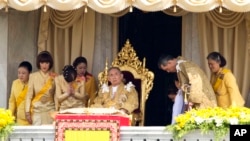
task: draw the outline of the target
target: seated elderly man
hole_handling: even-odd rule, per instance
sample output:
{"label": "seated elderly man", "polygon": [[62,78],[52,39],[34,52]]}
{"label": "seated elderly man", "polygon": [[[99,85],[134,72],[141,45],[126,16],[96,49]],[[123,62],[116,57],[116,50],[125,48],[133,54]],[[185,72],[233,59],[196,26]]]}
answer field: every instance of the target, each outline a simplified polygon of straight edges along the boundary
{"label": "seated elderly man", "polygon": [[91,105],[91,107],[100,108],[114,108],[120,110],[125,113],[128,114],[132,113],[134,110],[138,108],[138,94],[134,87],[134,86],[130,81],[126,86],[123,82],[123,75],[121,71],[118,67],[111,67],[108,71],[108,81],[109,81],[111,85],[109,86],[106,84],[103,85],[99,91],[97,96],[94,101],[94,104]]}

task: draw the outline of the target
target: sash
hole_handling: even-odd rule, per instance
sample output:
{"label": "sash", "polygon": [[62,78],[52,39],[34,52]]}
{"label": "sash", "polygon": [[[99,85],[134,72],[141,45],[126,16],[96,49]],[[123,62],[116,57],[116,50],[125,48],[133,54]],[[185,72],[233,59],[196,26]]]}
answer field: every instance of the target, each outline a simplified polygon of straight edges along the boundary
{"label": "sash", "polygon": [[20,102],[23,102],[26,96],[28,90],[28,86],[26,84],[23,89],[18,96],[16,102],[17,107],[20,107],[18,106],[22,103]]}
{"label": "sash", "polygon": [[83,76],[77,76],[76,80],[74,81],[78,82],[85,81],[87,79]]}
{"label": "sash", "polygon": [[51,87],[53,78],[51,77],[50,77],[42,88],[36,95],[32,101],[31,110],[32,113],[33,111],[34,106],[33,106],[35,102],[39,101],[42,96],[43,96],[45,92],[47,92],[50,87]]}
{"label": "sash", "polygon": [[218,75],[218,77],[217,77],[215,82],[213,86],[214,91],[216,92],[221,84],[221,83],[223,79],[225,74],[231,71],[228,69],[222,69],[222,70]]}

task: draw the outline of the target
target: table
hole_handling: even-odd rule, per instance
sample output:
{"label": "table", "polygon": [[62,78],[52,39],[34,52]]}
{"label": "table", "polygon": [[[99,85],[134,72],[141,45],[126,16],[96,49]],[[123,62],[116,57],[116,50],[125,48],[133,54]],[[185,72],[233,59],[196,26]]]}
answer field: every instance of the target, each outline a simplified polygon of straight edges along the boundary
{"label": "table", "polygon": [[129,116],[125,115],[119,115],[93,114],[95,115],[89,114],[57,114],[56,116],[55,127],[56,132],[55,137],[55,141],[109,141],[119,141],[120,139],[120,126],[129,126],[130,124],[130,120]]}

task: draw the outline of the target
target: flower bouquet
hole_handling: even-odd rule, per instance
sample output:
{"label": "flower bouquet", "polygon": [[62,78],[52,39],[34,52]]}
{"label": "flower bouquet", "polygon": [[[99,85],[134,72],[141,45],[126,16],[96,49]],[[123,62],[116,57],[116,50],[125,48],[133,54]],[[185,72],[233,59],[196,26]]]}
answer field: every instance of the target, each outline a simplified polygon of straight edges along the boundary
{"label": "flower bouquet", "polygon": [[228,134],[229,132],[230,125],[245,125],[250,124],[250,109],[245,107],[232,107],[225,109],[218,107],[214,108],[198,109],[200,110],[193,109],[184,113],[180,115],[175,118],[176,123],[172,125],[168,125],[165,130],[172,132],[174,140],[175,139],[176,140],[180,139],[185,135],[195,130],[200,130],[202,134],[207,133],[211,131],[214,133],[214,139],[217,141],[221,140],[224,136]]}
{"label": "flower bouquet", "polygon": [[15,124],[15,118],[12,114],[10,110],[5,110],[7,109],[0,108],[0,139],[1,141],[5,139],[13,130],[12,126]]}

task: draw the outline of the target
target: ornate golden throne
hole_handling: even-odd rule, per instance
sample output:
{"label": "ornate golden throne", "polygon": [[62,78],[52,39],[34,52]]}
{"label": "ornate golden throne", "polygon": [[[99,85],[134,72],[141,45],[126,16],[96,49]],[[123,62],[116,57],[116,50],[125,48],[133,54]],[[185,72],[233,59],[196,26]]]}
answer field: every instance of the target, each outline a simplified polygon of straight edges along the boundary
{"label": "ornate golden throne", "polygon": [[[153,86],[154,73],[148,70],[145,66],[146,59],[144,58],[142,63],[137,56],[135,51],[128,40],[127,40],[124,46],[121,50],[117,55],[117,56],[113,61],[111,65],[111,66],[115,67],[119,67],[123,73],[125,81],[125,84],[131,81],[135,86],[135,88],[138,92],[139,106],[132,114],[132,120],[131,125],[134,126],[142,126],[144,125],[145,113],[145,104],[149,94]],[[99,82],[99,86],[100,86],[105,83],[109,84],[108,83],[107,77],[108,65],[107,60],[106,63],[104,71],[99,73],[98,78]]]}

